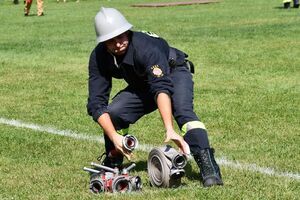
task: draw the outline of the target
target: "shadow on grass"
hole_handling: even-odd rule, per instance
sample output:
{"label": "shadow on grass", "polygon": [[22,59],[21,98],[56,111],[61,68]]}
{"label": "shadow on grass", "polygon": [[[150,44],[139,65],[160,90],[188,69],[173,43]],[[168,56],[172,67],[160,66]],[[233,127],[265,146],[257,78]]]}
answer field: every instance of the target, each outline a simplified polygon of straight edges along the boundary
{"label": "shadow on grass", "polygon": [[282,6],[277,6],[272,9],[286,9]]}
{"label": "shadow on grass", "polygon": [[[200,176],[199,172],[194,171],[190,163],[188,162],[185,168],[184,167],[185,171],[185,178],[186,176],[189,180],[193,181],[196,180],[200,180]],[[140,161],[136,162],[136,167],[132,169],[132,171],[139,172],[147,172],[147,161]],[[128,165],[124,166],[127,167],[127,166]]]}
{"label": "shadow on grass", "polygon": [[29,14],[27,15],[23,14],[25,18],[26,17],[33,17],[38,15],[36,14]]}
{"label": "shadow on grass", "polygon": [[42,17],[46,15],[44,14],[43,14],[40,16],[39,16],[36,14],[30,14],[26,15],[24,14],[23,13],[24,17],[28,18],[26,17]]}
{"label": "shadow on grass", "polygon": [[289,10],[294,9],[298,9],[300,8],[296,8],[292,6],[289,8],[285,8],[282,6],[276,6],[278,7],[274,7],[274,9]]}
{"label": "shadow on grass", "polygon": [[132,171],[140,172],[143,171],[147,171],[147,162],[143,160],[141,161],[136,162],[136,166],[135,169],[134,167]]}
{"label": "shadow on grass", "polygon": [[196,173],[195,169],[194,171],[190,163],[188,162],[185,168],[185,172],[186,172],[185,176],[190,180],[200,180],[200,174],[198,170]]}

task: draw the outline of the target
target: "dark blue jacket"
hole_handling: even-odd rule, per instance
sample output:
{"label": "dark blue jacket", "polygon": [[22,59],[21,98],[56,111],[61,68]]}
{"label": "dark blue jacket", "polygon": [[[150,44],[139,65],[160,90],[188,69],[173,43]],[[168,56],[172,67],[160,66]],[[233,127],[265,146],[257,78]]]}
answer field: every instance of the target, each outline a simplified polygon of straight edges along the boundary
{"label": "dark blue jacket", "polygon": [[[128,48],[126,53],[122,60],[120,61],[110,53],[108,52],[104,43],[99,43],[92,52],[89,61],[89,94],[87,108],[88,114],[92,116],[95,121],[104,113],[106,112],[112,85],[112,78],[123,79],[129,84],[127,85],[137,91],[149,91],[155,99],[158,93],[164,92],[170,95],[173,93],[173,85],[171,80],[168,75],[170,73],[169,60],[169,54],[170,48],[167,42],[161,38],[141,32],[136,32],[130,31],[130,39]],[[184,55],[181,51],[180,55]]]}

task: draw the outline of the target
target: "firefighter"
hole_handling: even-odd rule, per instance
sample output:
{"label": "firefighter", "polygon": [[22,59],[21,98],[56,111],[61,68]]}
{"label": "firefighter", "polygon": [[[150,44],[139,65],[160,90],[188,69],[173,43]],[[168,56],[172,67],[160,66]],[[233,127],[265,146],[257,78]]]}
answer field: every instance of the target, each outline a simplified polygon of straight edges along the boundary
{"label": "firefighter", "polygon": [[[290,8],[292,0],[283,0],[284,8],[286,9]],[[299,0],[293,0],[293,7],[295,8],[299,8]]]}
{"label": "firefighter", "polygon": [[[205,187],[223,184],[219,167],[214,158],[214,151],[210,146],[207,131],[204,124],[200,120],[193,110],[193,83],[191,71],[193,67],[192,63],[187,60],[187,54],[175,48],[169,46],[165,40],[157,35],[149,32],[137,32],[131,30],[132,26],[120,12],[113,8],[102,8],[95,17],[95,29],[97,37],[97,45],[91,53],[89,61],[89,75],[88,86],[89,92],[87,106],[88,113],[102,128],[104,133],[106,156],[102,164],[111,167],[119,167],[123,161],[123,156],[130,160],[132,154],[124,149],[122,145],[123,135],[128,133],[129,125],[134,123],[144,115],[150,113],[158,108],[165,128],[165,142],[173,141],[184,154],[192,154],[200,169],[200,177]],[[108,102],[112,85],[112,78],[123,79],[127,82],[128,86],[122,90],[113,98],[111,103]],[[176,133],[172,122],[172,114],[183,133],[183,136]]]}
{"label": "firefighter", "polygon": [[[24,0],[25,7],[24,10],[24,16],[28,16],[29,14],[32,3],[33,0]],[[37,0],[37,16],[44,16],[43,7],[43,0]]]}

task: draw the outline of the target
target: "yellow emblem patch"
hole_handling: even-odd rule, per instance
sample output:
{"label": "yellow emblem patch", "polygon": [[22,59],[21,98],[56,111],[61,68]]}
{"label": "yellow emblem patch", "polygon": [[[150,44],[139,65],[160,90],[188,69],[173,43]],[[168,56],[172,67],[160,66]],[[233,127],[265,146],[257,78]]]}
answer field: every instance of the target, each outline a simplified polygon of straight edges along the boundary
{"label": "yellow emblem patch", "polygon": [[154,76],[158,77],[162,77],[164,75],[161,69],[158,65],[155,65],[151,67],[152,72]]}

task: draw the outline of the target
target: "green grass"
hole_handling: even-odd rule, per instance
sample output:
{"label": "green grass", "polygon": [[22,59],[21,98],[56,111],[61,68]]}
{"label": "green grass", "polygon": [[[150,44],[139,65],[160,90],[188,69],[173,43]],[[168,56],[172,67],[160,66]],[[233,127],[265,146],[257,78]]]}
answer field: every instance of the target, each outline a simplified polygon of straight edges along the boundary
{"label": "green grass", "polygon": [[[37,18],[35,0],[31,10],[32,16],[23,17],[23,4],[15,5],[10,0],[2,0],[0,4],[0,118],[17,119],[30,123],[54,127],[61,130],[70,130],[91,135],[102,136],[101,130],[86,113],[87,87],[87,66],[89,55],[95,44],[95,37],[93,19],[100,6],[115,7],[122,11],[136,30],[148,30],[154,32],[168,40],[170,44],[187,52],[196,65],[195,84],[195,109],[209,130],[210,142],[215,149],[217,158],[224,156],[229,160],[241,163],[273,168],[279,172],[300,173],[300,126],[299,122],[300,76],[300,9],[283,10],[281,1],[261,0],[246,1],[228,0],[213,4],[157,8],[133,8],[130,4],[154,1],[112,0],[81,0],[79,4],[74,1],[58,4],[55,0],[45,1],[45,16]],[[88,166],[91,161],[95,161],[100,152],[104,151],[103,145],[95,142],[85,141],[0,124],[0,199],[138,199],[150,198],[155,199],[300,199],[300,181],[291,178],[272,176],[243,169],[237,169],[221,165],[225,186],[205,189],[199,184],[197,165],[192,161],[180,189],[157,189],[150,187],[146,171],[147,153],[136,150],[135,157],[138,165],[132,174],[141,176],[144,184],[142,193],[119,195],[106,194],[98,196],[92,195],[88,190],[88,174],[81,170],[83,166]],[[141,119],[130,128],[142,144],[161,145],[164,137],[164,129],[157,111]],[[112,95],[126,85],[120,81],[115,81]]]}

